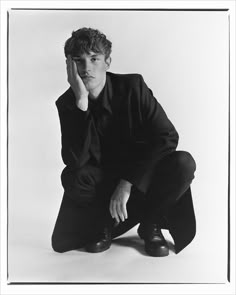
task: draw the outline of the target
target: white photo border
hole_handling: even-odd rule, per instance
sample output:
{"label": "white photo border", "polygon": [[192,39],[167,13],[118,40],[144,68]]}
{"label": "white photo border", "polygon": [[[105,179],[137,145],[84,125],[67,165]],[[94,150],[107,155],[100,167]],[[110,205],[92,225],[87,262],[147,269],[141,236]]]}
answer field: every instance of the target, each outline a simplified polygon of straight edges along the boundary
{"label": "white photo border", "polygon": [[[1,187],[1,248],[1,294],[235,294],[235,188],[235,1],[170,1],[166,0],[164,1],[1,1],[1,104],[0,108],[1,114],[1,150],[1,177],[0,181]],[[88,285],[84,284],[35,284],[22,284],[16,285],[12,284],[8,281],[7,264],[7,237],[8,217],[7,213],[8,209],[7,196],[7,156],[8,138],[7,129],[8,107],[7,103],[8,91],[8,78],[7,74],[8,64],[8,50],[7,46],[8,42],[8,12],[12,9],[59,9],[63,10],[68,9],[142,9],[152,9],[203,10],[226,9],[229,13],[230,35],[230,69],[229,94],[230,107],[229,114],[230,116],[229,141],[229,237],[230,255],[228,260],[230,281],[225,284],[129,284],[114,284],[100,285],[92,284]]]}

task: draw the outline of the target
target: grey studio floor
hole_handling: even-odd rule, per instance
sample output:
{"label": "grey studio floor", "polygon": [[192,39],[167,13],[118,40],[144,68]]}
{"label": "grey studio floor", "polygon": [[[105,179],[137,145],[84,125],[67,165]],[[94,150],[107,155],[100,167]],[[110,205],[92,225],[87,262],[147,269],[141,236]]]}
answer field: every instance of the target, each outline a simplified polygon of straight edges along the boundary
{"label": "grey studio floor", "polygon": [[[87,253],[82,249],[60,254],[53,251],[50,244],[50,238],[53,227],[56,210],[52,212],[45,210],[40,210],[41,214],[32,214],[32,205],[30,210],[25,212],[24,216],[14,216],[14,222],[9,222],[8,257],[8,270],[10,282],[57,282],[90,283],[94,282],[107,283],[223,283],[226,278],[226,255],[217,255],[218,247],[210,244],[208,235],[201,237],[197,236],[190,245],[177,255],[174,253],[173,242],[167,230],[163,232],[170,246],[170,253],[168,257],[156,258],[150,257],[145,254],[143,245],[143,241],[138,238],[137,233],[137,226],[115,240],[110,249],[102,253],[93,254]],[[48,219],[51,213],[51,220]]]}

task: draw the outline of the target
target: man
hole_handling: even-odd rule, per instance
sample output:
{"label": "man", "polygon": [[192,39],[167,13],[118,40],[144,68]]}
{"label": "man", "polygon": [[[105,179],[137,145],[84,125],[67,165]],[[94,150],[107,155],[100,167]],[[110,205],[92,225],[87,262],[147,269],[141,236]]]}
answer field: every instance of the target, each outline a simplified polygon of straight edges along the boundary
{"label": "man", "polygon": [[66,166],[62,173],[62,183],[65,192],[52,236],[52,248],[59,253],[83,247],[89,252],[95,253],[104,251],[110,248],[113,239],[127,231],[139,223],[138,234],[144,241],[146,254],[157,257],[169,255],[169,247],[161,231],[164,228],[169,230],[174,240],[176,254],[191,242],[195,234],[195,219],[190,188],[196,166],[192,157],[188,152],[176,151],[178,140],[178,135],[174,127],[144,81],[140,74],[116,74],[108,72],[111,62],[111,43],[100,31],[89,28],[82,28],[72,33],[71,37],[65,43],[65,51],[68,80],[70,87],[56,102],[60,119],[62,138],[62,157]]}

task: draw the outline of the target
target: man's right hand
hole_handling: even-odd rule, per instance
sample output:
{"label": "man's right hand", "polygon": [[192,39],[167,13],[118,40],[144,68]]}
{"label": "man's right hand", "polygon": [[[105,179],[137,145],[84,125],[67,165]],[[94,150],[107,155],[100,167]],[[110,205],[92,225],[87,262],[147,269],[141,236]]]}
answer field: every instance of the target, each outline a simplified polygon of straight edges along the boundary
{"label": "man's right hand", "polygon": [[76,64],[73,60],[69,54],[66,61],[67,67],[67,79],[75,95],[76,99],[76,103],[77,107],[84,111],[86,111],[88,108],[88,94],[89,94],[81,78],[78,73]]}

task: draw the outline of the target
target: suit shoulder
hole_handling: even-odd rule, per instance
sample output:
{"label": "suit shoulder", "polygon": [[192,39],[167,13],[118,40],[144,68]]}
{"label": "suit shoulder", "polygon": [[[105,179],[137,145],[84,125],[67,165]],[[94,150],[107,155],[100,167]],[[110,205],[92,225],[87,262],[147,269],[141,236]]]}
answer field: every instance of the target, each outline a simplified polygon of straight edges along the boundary
{"label": "suit shoulder", "polygon": [[73,97],[72,89],[70,88],[68,88],[55,102],[56,105],[58,109],[62,109],[63,108],[67,105],[72,101]]}
{"label": "suit shoulder", "polygon": [[109,72],[108,74],[113,82],[116,83],[120,84],[120,83],[127,86],[134,86],[139,84],[141,80],[142,82],[143,80],[143,78],[141,74],[135,73],[125,74],[121,74],[113,73]]}

